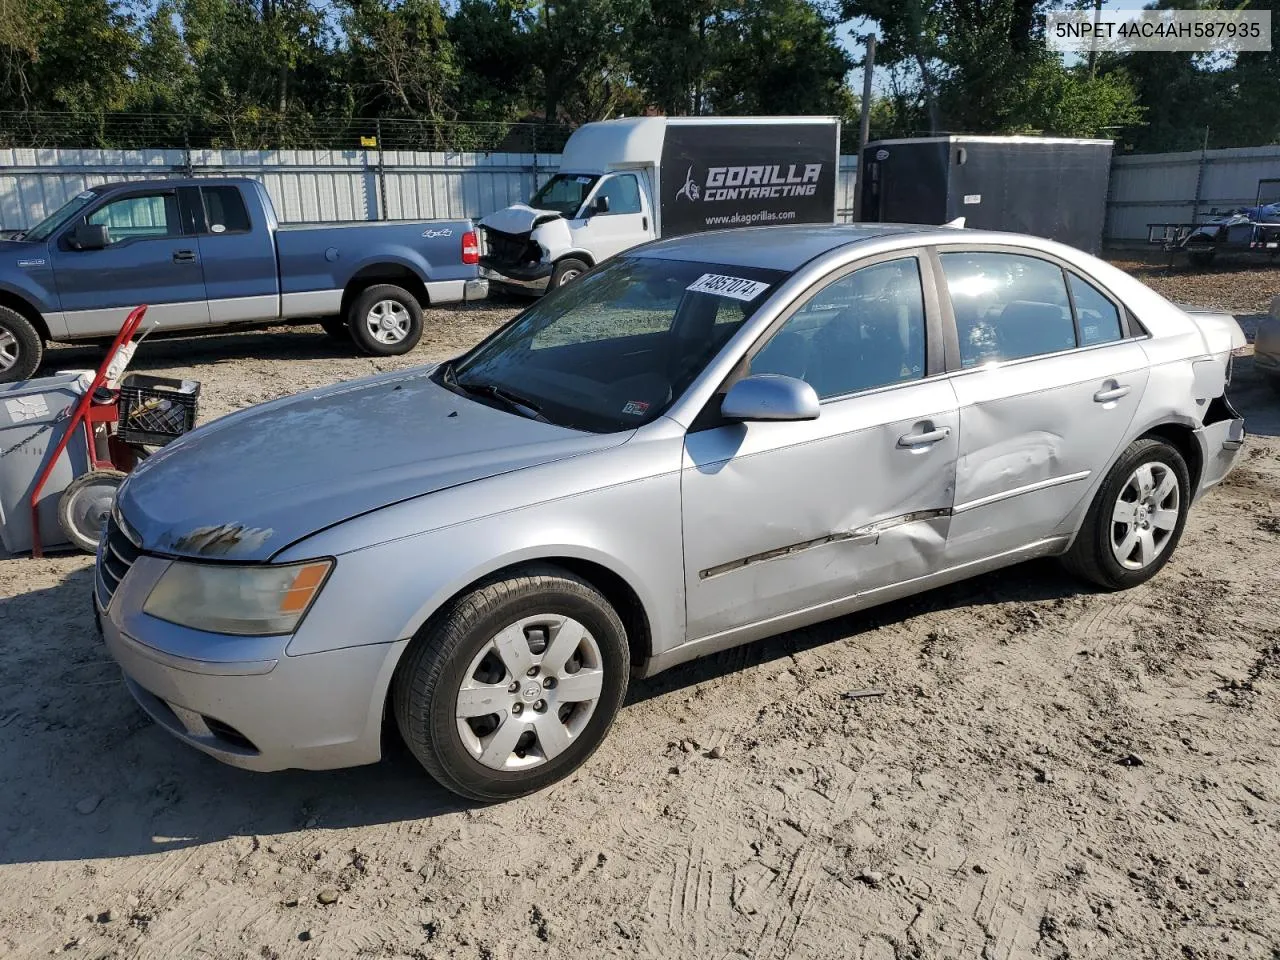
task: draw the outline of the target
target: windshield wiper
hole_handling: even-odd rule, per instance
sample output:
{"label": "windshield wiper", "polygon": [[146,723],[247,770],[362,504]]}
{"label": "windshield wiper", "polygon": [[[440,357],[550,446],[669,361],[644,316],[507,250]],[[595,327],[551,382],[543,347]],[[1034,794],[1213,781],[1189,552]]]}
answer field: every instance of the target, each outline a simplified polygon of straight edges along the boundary
{"label": "windshield wiper", "polygon": [[496,399],[510,409],[519,414],[544,423],[552,422],[542,414],[539,406],[531,401],[505,388],[492,384],[477,384],[464,382],[451,377],[452,368],[447,369],[444,376],[450,377],[451,382],[460,389],[471,394]]}

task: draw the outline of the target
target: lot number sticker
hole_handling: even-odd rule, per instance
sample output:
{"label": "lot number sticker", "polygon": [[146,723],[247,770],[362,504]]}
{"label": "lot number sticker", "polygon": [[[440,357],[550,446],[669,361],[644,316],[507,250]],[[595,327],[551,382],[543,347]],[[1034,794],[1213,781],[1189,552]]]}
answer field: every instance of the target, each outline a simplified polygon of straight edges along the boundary
{"label": "lot number sticker", "polygon": [[686,288],[688,291],[706,293],[724,296],[744,301],[751,301],[769,287],[768,283],[730,276],[711,274],[704,274]]}

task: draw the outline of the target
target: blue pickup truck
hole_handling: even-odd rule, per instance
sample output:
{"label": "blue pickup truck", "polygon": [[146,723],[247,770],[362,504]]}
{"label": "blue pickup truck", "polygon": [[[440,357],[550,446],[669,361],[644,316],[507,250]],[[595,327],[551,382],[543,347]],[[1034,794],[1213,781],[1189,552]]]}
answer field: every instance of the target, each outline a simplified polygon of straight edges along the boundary
{"label": "blue pickup truck", "polygon": [[37,371],[46,341],[98,340],[114,336],[130,307],[145,302],[160,331],[179,331],[316,318],[330,335],[346,339],[367,354],[390,355],[409,352],[422,336],[422,306],[485,298],[488,282],[479,276],[479,242],[469,219],[281,226],[263,185],[244,178],[199,178],[106,184],[81,192],[36,226],[0,244],[0,383],[30,378]]}

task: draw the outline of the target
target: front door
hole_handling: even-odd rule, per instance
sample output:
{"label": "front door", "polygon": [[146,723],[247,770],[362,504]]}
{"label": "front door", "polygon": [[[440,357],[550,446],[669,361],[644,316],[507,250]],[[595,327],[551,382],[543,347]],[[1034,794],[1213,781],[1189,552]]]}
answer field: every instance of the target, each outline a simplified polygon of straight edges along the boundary
{"label": "front door", "polygon": [[[597,262],[652,239],[654,234],[652,216],[637,173],[611,173],[600,180],[592,196],[585,205],[580,218],[569,222],[574,245],[591,252]],[[603,197],[607,202],[607,210],[599,212],[598,202]]]}
{"label": "front door", "polygon": [[1148,380],[1148,360],[1139,343],[1130,338],[1122,310],[1109,296],[1059,264],[1020,253],[980,250],[941,252],[940,259],[956,322],[960,371],[952,378],[960,409],[960,445],[954,511],[947,551],[948,565],[982,559],[1068,533],[1096,482],[1114,460],[1127,434]]}
{"label": "front door", "polygon": [[916,255],[896,257],[857,269],[827,284],[766,339],[749,361],[748,372],[784,374],[809,381],[821,400],[820,417],[808,422],[722,424],[689,433],[683,457],[682,492],[688,639],[696,639],[835,601],[932,572],[942,563],[951,507],[959,427],[954,392],[946,379],[930,379],[929,330],[940,330],[933,307],[926,311],[922,278],[930,267]]}
{"label": "front door", "polygon": [[149,307],[147,319],[169,329],[208,325],[209,317],[203,273],[196,238],[184,235],[175,189],[153,189],[127,193],[113,193],[86,214],[88,222],[108,227],[109,244],[98,250],[73,250],[68,237],[82,217],[70,223],[52,247],[52,260],[60,302],[69,334],[72,338],[115,335],[130,309],[145,302]]}

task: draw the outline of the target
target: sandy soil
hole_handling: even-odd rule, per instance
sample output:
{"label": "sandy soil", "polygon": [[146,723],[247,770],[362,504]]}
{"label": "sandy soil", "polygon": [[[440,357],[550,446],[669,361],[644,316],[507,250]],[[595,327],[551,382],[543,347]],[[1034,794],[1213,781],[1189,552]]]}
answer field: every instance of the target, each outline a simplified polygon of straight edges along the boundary
{"label": "sandy soil", "polygon": [[[578,775],[540,795],[501,806],[471,807],[442,792],[400,751],[375,767],[333,773],[254,775],[227,768],[171,740],[135,708],[91,629],[88,557],[0,560],[0,957],[285,958],[747,957],[752,958],[1280,958],[1280,401],[1242,359],[1233,391],[1253,434],[1238,471],[1194,510],[1177,557],[1155,581],[1125,594],[1095,594],[1049,563],[1027,565],[717,656],[635,685],[609,740]],[[407,359],[377,362],[345,356],[311,326],[148,344],[137,366],[203,380],[206,418],[298,389],[447,355],[511,314],[510,302],[474,309],[430,312],[425,343]],[[1186,287],[1174,296],[1255,312],[1264,308],[1278,273],[1222,270],[1213,283],[1153,270],[1148,282]],[[89,366],[90,350],[57,349],[56,367]]]}

